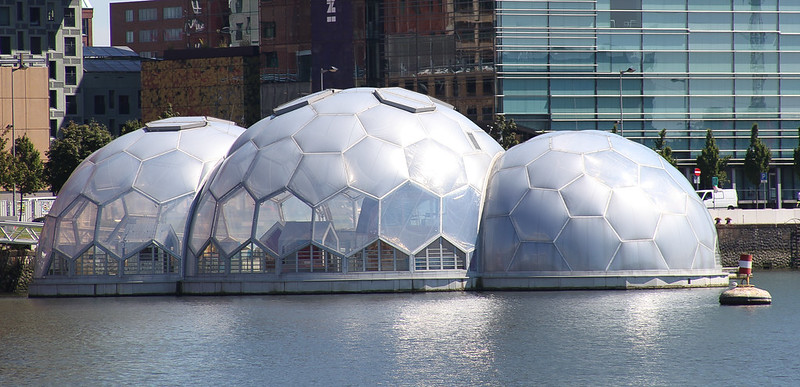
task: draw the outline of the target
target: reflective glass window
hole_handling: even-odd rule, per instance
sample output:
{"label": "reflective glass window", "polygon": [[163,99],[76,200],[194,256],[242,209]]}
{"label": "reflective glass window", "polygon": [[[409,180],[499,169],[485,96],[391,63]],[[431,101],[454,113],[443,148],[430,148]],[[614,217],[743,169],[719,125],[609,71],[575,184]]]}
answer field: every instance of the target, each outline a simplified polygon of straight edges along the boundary
{"label": "reflective glass window", "polygon": [[689,53],[689,73],[706,73],[710,72],[715,73],[731,73],[733,70],[733,56],[732,52],[697,52],[693,51]]}
{"label": "reflective glass window", "polygon": [[738,31],[775,31],[777,28],[777,13],[764,13],[766,12],[750,13],[745,12],[743,13],[734,13],[734,29]]}
{"label": "reflective glass window", "polygon": [[755,32],[749,33],[734,33],[734,46],[737,51],[747,50],[745,51],[754,50],[773,50],[777,49],[777,33]]}
{"label": "reflective glass window", "polygon": [[687,0],[687,5],[689,10],[712,11],[726,11],[731,10],[732,5],[733,1],[729,0]]}
{"label": "reflective glass window", "polygon": [[643,15],[643,28],[686,28],[687,22],[686,17],[686,13],[682,12],[665,12],[651,13],[645,12]]}
{"label": "reflective glass window", "polygon": [[705,33],[695,32],[689,35],[689,49],[692,51],[705,50],[724,51],[728,51],[732,49],[732,33]]}
{"label": "reflective glass window", "polygon": [[661,72],[682,73],[686,71],[687,67],[687,52],[645,52],[643,56],[643,71],[648,72]]}
{"label": "reflective glass window", "polygon": [[722,12],[719,13],[715,12],[701,12],[695,13],[694,12],[688,14],[689,27],[693,33],[699,30],[711,30],[730,31],[732,23],[732,16],[730,13]]}
{"label": "reflective glass window", "polygon": [[778,57],[776,52],[736,52],[734,55],[734,68],[736,72],[755,73],[769,73],[778,71]]}

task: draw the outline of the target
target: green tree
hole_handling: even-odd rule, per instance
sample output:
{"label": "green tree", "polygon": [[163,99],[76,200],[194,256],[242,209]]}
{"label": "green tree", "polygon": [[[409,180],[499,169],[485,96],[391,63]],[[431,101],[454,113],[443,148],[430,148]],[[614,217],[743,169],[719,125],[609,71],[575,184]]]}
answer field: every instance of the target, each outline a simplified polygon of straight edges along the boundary
{"label": "green tree", "polygon": [[120,129],[120,136],[121,136],[134,131],[142,128],[145,125],[139,120],[129,120],[124,123]]}
{"label": "green tree", "polygon": [[613,126],[612,125],[611,133],[616,134],[618,134],[618,123],[615,122]]}
{"label": "green tree", "polygon": [[168,118],[179,116],[182,115],[178,112],[173,110],[173,107],[171,103],[167,103],[167,109],[159,115],[159,119],[163,119]]}
{"label": "green tree", "polygon": [[655,139],[654,144],[655,145],[654,150],[660,155],[668,162],[674,167],[677,167],[677,162],[672,156],[672,149],[667,145],[665,141],[666,133],[666,129],[662,129],[659,133],[659,138]]}
{"label": "green tree", "polygon": [[519,139],[520,135],[518,132],[517,125],[513,119],[507,121],[504,115],[497,115],[493,124],[489,125],[489,134],[506,150],[520,143]]}
{"label": "green tree", "polygon": [[59,133],[60,137],[52,142],[50,148],[47,152],[48,160],[45,164],[45,174],[51,190],[54,194],[58,193],[76,167],[89,155],[107,144],[112,140],[112,136],[104,126],[93,121],[88,124],[79,125],[72,122]]}
{"label": "green tree", "polygon": [[[768,172],[771,159],[771,151],[758,137],[758,124],[754,123],[751,129],[750,144],[747,150],[745,157],[743,169],[744,175],[754,186],[759,186],[761,181],[761,174]],[[756,190],[756,198],[758,201],[758,190]]]}
{"label": "green tree", "polygon": [[696,160],[697,167],[701,170],[701,186],[705,188],[712,188],[712,177],[717,176],[720,185],[728,181],[725,169],[730,159],[730,156],[720,157],[718,148],[712,133],[711,129],[707,129],[705,145],[700,154]]}
{"label": "green tree", "polygon": [[14,186],[13,172],[12,167],[14,165],[10,149],[7,145],[9,140],[4,136],[8,133],[8,129],[3,132],[3,136],[0,136],[0,187],[6,190],[12,190]]}
{"label": "green tree", "polygon": [[[20,194],[19,200],[22,201],[25,195],[31,194],[44,188],[46,183],[43,163],[39,152],[27,136],[26,134],[22,137],[15,140],[15,154],[13,167],[11,168],[12,172],[13,180]],[[22,220],[22,211],[18,211],[19,215],[19,220]]]}

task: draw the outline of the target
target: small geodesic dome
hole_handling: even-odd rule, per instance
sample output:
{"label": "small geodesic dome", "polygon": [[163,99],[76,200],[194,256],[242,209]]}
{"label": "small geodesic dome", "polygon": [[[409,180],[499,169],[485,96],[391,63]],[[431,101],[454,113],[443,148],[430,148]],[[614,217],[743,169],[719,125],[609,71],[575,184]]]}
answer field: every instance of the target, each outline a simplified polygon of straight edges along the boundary
{"label": "small geodesic dome", "polygon": [[465,269],[475,245],[484,182],[494,156],[502,151],[499,145],[477,126],[447,105],[421,94],[397,88],[356,88],[345,90],[327,90],[290,102],[275,109],[275,114],[254,124],[233,145],[228,156],[210,178],[199,197],[193,215],[186,256],[186,276],[250,273],[419,271]]}
{"label": "small geodesic dome", "polygon": [[482,225],[480,269],[484,274],[533,273],[545,274],[628,273],[634,271],[644,274],[679,272],[689,273],[720,272],[716,230],[709,213],[685,177],[651,149],[610,133],[595,131],[556,132],[536,137],[507,151],[497,161],[490,176]]}
{"label": "small geodesic dome", "polygon": [[36,277],[55,276],[108,276],[154,274],[180,275],[180,264],[186,220],[193,199],[208,175],[224,156],[233,142],[245,130],[232,122],[202,116],[198,117],[176,117],[150,122],[143,128],[120,137],[91,155],[79,165],[62,188],[46,219],[38,249],[35,273]]}

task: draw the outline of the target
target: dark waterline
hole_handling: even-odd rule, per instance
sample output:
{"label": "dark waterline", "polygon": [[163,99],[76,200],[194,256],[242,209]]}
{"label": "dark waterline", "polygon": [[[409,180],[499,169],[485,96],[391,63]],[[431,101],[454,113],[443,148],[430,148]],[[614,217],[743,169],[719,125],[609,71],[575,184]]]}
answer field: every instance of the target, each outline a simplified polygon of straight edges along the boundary
{"label": "dark waterline", "polygon": [[800,313],[800,272],[758,272],[753,284],[772,293],[773,305],[750,307],[719,306],[718,297],[723,288],[676,290],[449,293],[276,296],[29,299],[14,297],[0,298],[0,385],[338,385],[583,385],[796,385],[800,380],[798,317]]}

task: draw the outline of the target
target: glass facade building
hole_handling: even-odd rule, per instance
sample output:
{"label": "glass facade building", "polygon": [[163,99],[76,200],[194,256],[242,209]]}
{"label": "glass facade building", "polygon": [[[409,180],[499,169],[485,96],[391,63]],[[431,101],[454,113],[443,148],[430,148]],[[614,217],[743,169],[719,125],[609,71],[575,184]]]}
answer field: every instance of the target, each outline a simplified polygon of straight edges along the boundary
{"label": "glass facade building", "polygon": [[706,129],[711,129],[722,154],[732,156],[729,174],[742,199],[752,198],[751,185],[742,177],[741,166],[750,141],[750,128],[756,122],[759,126],[759,137],[772,150],[773,166],[769,176],[770,202],[780,202],[781,198],[794,200],[794,193],[800,186],[790,168],[800,121],[800,2],[779,0],[560,0],[556,1],[499,1],[497,7],[498,109],[521,125],[536,130],[611,130],[616,124],[623,136],[651,147],[660,130],[666,129],[666,139],[681,167],[691,167],[704,145]]}

